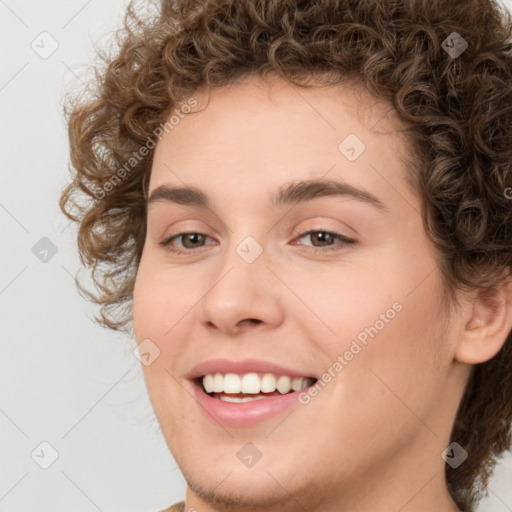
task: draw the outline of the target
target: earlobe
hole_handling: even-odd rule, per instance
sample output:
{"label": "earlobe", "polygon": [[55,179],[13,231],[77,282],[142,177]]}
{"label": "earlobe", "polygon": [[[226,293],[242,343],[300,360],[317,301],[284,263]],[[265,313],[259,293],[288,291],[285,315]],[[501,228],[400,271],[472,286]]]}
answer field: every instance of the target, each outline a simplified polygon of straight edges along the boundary
{"label": "earlobe", "polygon": [[473,301],[472,308],[470,307],[471,314],[464,327],[456,348],[455,359],[461,362],[469,364],[478,364],[489,360],[497,354],[504,344],[512,328],[512,280],[507,279],[502,285],[493,290],[479,291]]}

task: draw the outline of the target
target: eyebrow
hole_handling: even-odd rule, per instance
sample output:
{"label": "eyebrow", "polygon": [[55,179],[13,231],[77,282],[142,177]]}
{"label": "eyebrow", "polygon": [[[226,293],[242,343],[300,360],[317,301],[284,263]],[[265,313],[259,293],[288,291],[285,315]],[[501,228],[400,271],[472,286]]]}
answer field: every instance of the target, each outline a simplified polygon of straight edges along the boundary
{"label": "eyebrow", "polygon": [[[387,207],[379,198],[368,192],[343,182],[332,180],[303,180],[282,185],[270,200],[270,204],[275,208],[307,202],[319,197],[334,196],[347,196],[373,206],[382,211],[388,211]],[[148,206],[160,201],[166,201],[188,206],[194,206],[210,208],[208,196],[201,190],[193,186],[179,187],[173,187],[166,185],[161,185],[153,190],[148,199]]]}

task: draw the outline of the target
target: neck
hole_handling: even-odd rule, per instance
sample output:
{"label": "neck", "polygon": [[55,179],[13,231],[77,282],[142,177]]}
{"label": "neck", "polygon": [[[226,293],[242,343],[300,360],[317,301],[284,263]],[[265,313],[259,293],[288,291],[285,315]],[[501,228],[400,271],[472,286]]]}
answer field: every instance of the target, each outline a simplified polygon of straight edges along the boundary
{"label": "neck", "polygon": [[[424,446],[417,455],[409,452],[409,464],[404,460],[396,460],[395,467],[384,468],[380,465],[366,474],[363,486],[353,485],[353,480],[349,483],[335,486],[337,488],[308,485],[293,495],[283,491],[285,487],[284,482],[280,482],[280,492],[276,494],[274,501],[267,498],[263,501],[259,495],[250,501],[243,492],[237,501],[234,493],[228,493],[230,498],[223,500],[221,492],[203,499],[187,487],[185,511],[196,510],[203,512],[294,512],[301,510],[312,512],[386,512],[394,511],[407,512],[461,512],[449,493],[446,484],[444,462],[439,455],[441,463],[434,467],[423,462],[419,464],[410,462],[422,460],[419,455],[425,455]],[[235,488],[236,477],[231,474],[221,486],[226,490],[231,485]]]}

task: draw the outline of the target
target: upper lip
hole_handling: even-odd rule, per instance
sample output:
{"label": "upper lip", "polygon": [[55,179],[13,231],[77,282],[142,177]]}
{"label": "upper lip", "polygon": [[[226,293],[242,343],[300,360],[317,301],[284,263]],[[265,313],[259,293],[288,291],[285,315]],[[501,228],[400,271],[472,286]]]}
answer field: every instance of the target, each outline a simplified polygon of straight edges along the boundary
{"label": "upper lip", "polygon": [[306,372],[285,367],[269,361],[254,359],[247,359],[236,361],[220,358],[203,361],[196,366],[185,376],[189,379],[195,379],[211,373],[219,373],[223,374],[230,373],[238,374],[255,373],[271,373],[277,375],[283,375],[293,377],[307,377],[316,378]]}

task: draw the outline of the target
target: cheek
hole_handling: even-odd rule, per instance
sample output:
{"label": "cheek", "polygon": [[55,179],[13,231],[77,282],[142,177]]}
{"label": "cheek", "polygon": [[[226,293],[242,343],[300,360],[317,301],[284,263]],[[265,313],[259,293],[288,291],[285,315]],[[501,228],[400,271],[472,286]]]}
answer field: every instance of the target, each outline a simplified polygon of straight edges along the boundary
{"label": "cheek", "polygon": [[329,266],[313,272],[307,269],[302,272],[290,272],[286,277],[286,282],[290,289],[294,291],[300,300],[289,300],[287,304],[287,313],[305,329],[304,337],[315,343],[322,346],[323,352],[335,357],[350,348],[351,341],[359,336],[360,340],[369,337],[364,331],[377,323],[379,330],[385,330],[388,326],[379,317],[387,314],[387,319],[399,316],[392,304],[399,302],[402,297],[401,283],[389,277],[394,274],[385,271],[392,266],[381,259],[381,264],[353,262],[349,265]]}
{"label": "cheek", "polygon": [[165,440],[172,438],[179,417],[170,413],[173,409],[168,407],[169,401],[176,402],[180,394],[180,387],[172,377],[173,369],[169,362],[179,360],[178,344],[172,343],[173,327],[184,314],[181,310],[185,307],[184,301],[176,304],[176,282],[173,283],[174,288],[170,288],[163,272],[153,270],[157,267],[147,259],[143,258],[140,263],[136,278],[133,296],[133,323],[135,338],[139,344],[148,339],[157,347],[157,352],[151,347],[151,352],[159,354],[150,365],[141,364],[147,389],[155,414],[164,432]]}
{"label": "cheek", "polygon": [[[133,324],[135,337],[138,343],[148,339],[157,347],[158,356],[150,366],[142,366],[149,392],[154,403],[160,395],[175,396],[181,390],[172,377],[176,368],[189,368],[194,361],[190,361],[191,354],[182,349],[190,336],[191,324],[194,320],[194,307],[205,293],[191,275],[176,268],[167,268],[150,255],[141,259],[136,278],[133,296]],[[159,408],[155,403],[155,409]]]}
{"label": "cheek", "polygon": [[146,338],[156,339],[156,341],[165,339],[170,335],[169,331],[183,319],[193,304],[197,302],[200,290],[193,286],[189,278],[183,272],[167,269],[158,262],[143,256],[138,269],[133,294],[133,319],[135,336],[138,342]]}
{"label": "cheek", "polygon": [[[383,423],[390,425],[401,424],[404,431],[423,427],[417,418],[428,418],[442,397],[444,379],[451,361],[447,341],[439,328],[440,316],[444,313],[438,306],[434,287],[425,286],[420,293],[398,298],[402,308],[388,323],[380,324],[373,321],[370,327],[384,327],[376,332],[367,325],[363,332],[370,332],[365,345],[359,343],[361,350],[345,370],[342,394],[351,404],[359,404],[361,415],[360,419],[378,427],[378,420],[388,419]],[[387,435],[392,436],[394,432],[390,430]]]}
{"label": "cheek", "polygon": [[[414,284],[423,281],[427,263],[396,257],[381,260],[372,267],[353,269],[349,272],[331,272],[326,276],[317,275],[314,280],[307,279],[301,291],[301,298],[322,321],[320,322],[309,313],[307,324],[301,315],[297,317],[323,355],[325,371],[331,370],[336,376],[333,380],[337,395],[351,409],[358,408],[363,416],[372,416],[376,410],[381,410],[383,415],[410,414],[400,401],[425,412],[434,403],[436,394],[440,394],[444,374],[451,362],[448,336],[442,331],[441,322],[445,312],[439,301],[441,285],[435,272],[414,290]],[[343,367],[332,368],[340,356],[344,358]],[[313,325],[319,331],[315,335]]]}

